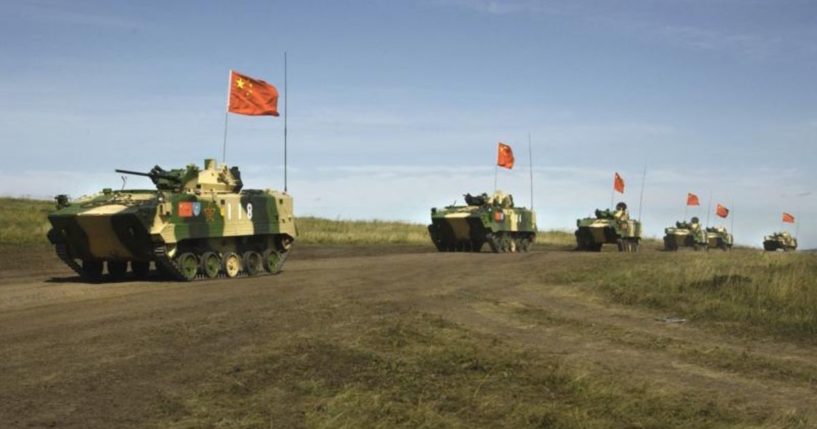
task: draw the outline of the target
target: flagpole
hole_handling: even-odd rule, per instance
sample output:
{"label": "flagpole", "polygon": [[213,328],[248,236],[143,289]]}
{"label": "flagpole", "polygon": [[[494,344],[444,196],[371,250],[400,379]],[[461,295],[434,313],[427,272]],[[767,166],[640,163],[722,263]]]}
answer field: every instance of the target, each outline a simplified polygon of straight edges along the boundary
{"label": "flagpole", "polygon": [[615,172],[614,174],[614,185],[612,190],[611,191],[610,205],[611,211],[614,207],[614,202],[615,184]]}
{"label": "flagpole", "polygon": [[795,230],[795,241],[798,238],[799,234],[799,229],[800,223],[796,221],[796,218],[795,221],[795,225],[796,223]]}
{"label": "flagpole", "polygon": [[495,178],[494,185],[495,193],[497,190],[497,185],[498,169],[498,165],[499,164],[495,165]]}
{"label": "flagpole", "polygon": [[223,141],[222,162],[226,165],[226,156],[227,134],[228,122],[229,104],[231,87],[232,75],[232,70],[229,70],[228,75],[228,87],[226,104],[225,109],[224,132]]}
{"label": "flagpole", "polygon": [[645,162],[641,185],[639,204],[639,211],[638,220],[641,221],[642,215],[643,201],[645,185],[647,170],[647,166]]}
{"label": "flagpole", "polygon": [[684,207],[685,207],[684,217],[683,219],[686,223],[687,219],[688,213],[688,202],[687,203]]}
{"label": "flagpole", "polygon": [[730,231],[734,236],[734,227],[735,211],[733,201],[731,201],[730,204],[731,209],[730,210],[731,219],[730,226]]}
{"label": "flagpole", "polygon": [[288,102],[287,68],[287,53],[285,50],[284,55],[284,192],[286,193],[288,189],[287,173],[288,153],[287,139],[288,135],[287,130]]}
{"label": "flagpole", "polygon": [[706,228],[709,228],[710,224],[710,216],[711,208],[712,196],[712,192],[710,189],[710,194],[707,211]]}
{"label": "flagpole", "polygon": [[530,195],[531,197],[530,202],[531,206],[531,210],[533,210],[534,206],[533,176],[533,172],[532,149],[532,138],[530,132],[528,136],[529,138],[529,151],[530,173]]}

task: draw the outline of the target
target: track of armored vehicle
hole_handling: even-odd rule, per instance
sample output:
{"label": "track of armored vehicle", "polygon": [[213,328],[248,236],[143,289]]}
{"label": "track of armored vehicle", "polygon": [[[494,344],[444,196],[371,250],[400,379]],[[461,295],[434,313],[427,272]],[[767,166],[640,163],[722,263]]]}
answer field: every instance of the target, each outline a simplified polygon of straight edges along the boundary
{"label": "track of armored vehicle", "polygon": [[[180,281],[189,281],[202,278],[235,277],[247,275],[274,274],[280,272],[297,234],[292,211],[292,198],[287,194],[271,190],[242,190],[243,184],[237,167],[218,166],[214,160],[205,160],[204,169],[194,165],[168,171],[156,166],[148,173],[116,170],[121,173],[150,177],[156,190],[104,190],[100,193],[71,202],[63,195],[57,197],[57,210],[48,217],[52,227],[47,236],[60,259],[83,278],[90,281],[119,280],[129,274],[136,278],[147,277],[152,263],[162,277]],[[103,276],[106,267],[108,276]]]}

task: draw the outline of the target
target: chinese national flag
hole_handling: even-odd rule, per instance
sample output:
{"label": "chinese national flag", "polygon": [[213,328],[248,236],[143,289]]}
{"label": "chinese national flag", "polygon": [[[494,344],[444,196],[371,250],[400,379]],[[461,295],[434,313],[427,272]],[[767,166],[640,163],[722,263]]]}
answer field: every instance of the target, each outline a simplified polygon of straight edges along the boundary
{"label": "chinese national flag", "polygon": [[699,206],[699,199],[697,195],[693,193],[688,193],[687,202],[687,206]]}
{"label": "chinese national flag", "polygon": [[498,147],[498,152],[497,165],[508,169],[512,169],[515,161],[514,156],[512,150],[510,146],[499,142]]}
{"label": "chinese national flag", "polygon": [[272,85],[262,80],[256,79],[231,71],[229,93],[228,112],[245,115],[258,116],[264,115],[279,116],[277,109],[278,96],[279,96],[277,89]]}
{"label": "chinese national flag", "polygon": [[625,186],[623,178],[616,172],[614,176],[614,190],[622,194],[624,193],[624,188]]}
{"label": "chinese national flag", "polygon": [[728,217],[729,213],[729,209],[721,204],[717,204],[716,211],[717,216],[724,218]]}
{"label": "chinese national flag", "polygon": [[792,214],[785,212],[783,212],[782,219],[783,222],[788,223],[795,223],[795,218]]}

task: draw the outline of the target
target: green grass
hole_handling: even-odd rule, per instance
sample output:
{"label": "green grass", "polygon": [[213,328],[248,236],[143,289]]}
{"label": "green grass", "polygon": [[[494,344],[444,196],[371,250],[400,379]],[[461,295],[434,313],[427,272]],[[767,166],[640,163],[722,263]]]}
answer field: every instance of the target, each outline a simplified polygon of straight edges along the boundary
{"label": "green grass", "polygon": [[41,244],[47,242],[46,236],[49,226],[46,215],[56,207],[54,202],[27,199],[11,198],[0,198],[0,244]]}
{"label": "green grass", "polygon": [[817,255],[810,253],[766,253],[755,250],[741,250],[726,253],[719,251],[704,253],[681,252],[677,253],[656,252],[633,255],[601,255],[552,269],[541,278],[545,283],[572,284],[577,285],[621,304],[642,306],[699,322],[704,321],[733,333],[749,335],[762,334],[817,344]]}
{"label": "green grass", "polygon": [[715,397],[694,396],[674,387],[622,382],[619,374],[592,374],[564,364],[558,357],[525,349],[493,336],[474,332],[435,316],[397,309],[387,302],[381,305],[329,310],[315,317],[332,324],[332,330],[298,332],[236,351],[191,391],[176,392],[161,399],[165,405],[156,426],[172,428],[223,427],[244,428],[267,427],[359,428],[363,427],[402,428],[499,427],[586,428],[631,427],[650,428],[677,427],[699,428],[718,427],[806,427],[806,422],[792,417],[757,411],[748,414]]}

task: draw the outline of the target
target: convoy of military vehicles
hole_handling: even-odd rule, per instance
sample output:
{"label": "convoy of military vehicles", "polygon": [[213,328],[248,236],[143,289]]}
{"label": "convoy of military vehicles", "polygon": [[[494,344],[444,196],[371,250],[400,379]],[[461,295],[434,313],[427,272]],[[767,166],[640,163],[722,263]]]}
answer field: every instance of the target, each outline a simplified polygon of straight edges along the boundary
{"label": "convoy of military vehicles", "polygon": [[[189,281],[202,278],[249,276],[279,273],[297,236],[292,197],[285,192],[244,189],[239,168],[216,164],[216,160],[206,159],[203,168],[193,164],[184,168],[165,170],[158,166],[146,173],[116,169],[120,173],[149,177],[156,189],[104,189],[99,193],[71,201],[64,195],[57,196],[57,209],[48,216],[51,227],[47,234],[60,260],[89,282],[102,280],[106,269],[110,280],[123,279],[129,271],[134,278],[146,278],[152,265],[162,277],[179,281]],[[536,213],[531,209],[515,206],[512,195],[497,191],[492,194],[464,195],[465,204],[431,209],[431,224],[427,226],[431,241],[439,252],[481,252],[486,246],[493,253],[528,252],[536,240]],[[626,203],[616,204],[615,210],[597,209],[593,216],[577,219],[575,234],[577,251],[600,252],[604,244],[614,244],[619,252],[638,252],[642,238],[642,222],[629,218]],[[665,228],[664,249],[670,252],[689,247],[695,251],[713,249],[730,250],[734,244],[732,234],[723,226],[702,228],[697,216]],[[764,237],[764,250],[796,251],[797,239],[784,230]]]}

